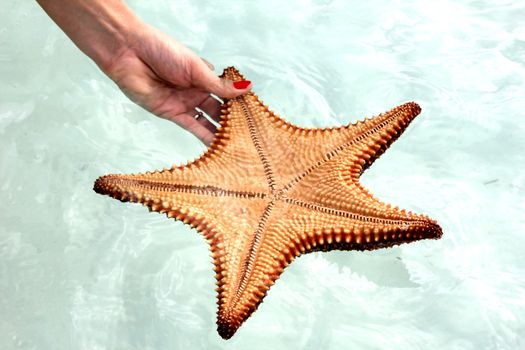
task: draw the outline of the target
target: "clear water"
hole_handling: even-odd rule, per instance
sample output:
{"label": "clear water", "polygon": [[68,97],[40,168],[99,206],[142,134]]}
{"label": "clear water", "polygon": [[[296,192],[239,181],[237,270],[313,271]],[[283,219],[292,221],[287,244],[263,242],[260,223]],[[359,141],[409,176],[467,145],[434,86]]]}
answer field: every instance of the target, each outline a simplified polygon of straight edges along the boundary
{"label": "clear water", "polygon": [[93,180],[103,173],[148,171],[193,159],[205,149],[194,138],[171,123],[152,117],[131,103],[67,39],[32,1],[3,0],[0,9],[0,318],[0,349],[521,349],[525,349],[525,103],[525,3],[518,1],[328,1],[267,1],[251,2],[178,0],[129,2],[141,17],[188,45],[219,67],[235,65],[254,83],[254,90],[276,111],[297,124],[311,126],[339,125],[386,110],[408,100],[420,102],[424,112],[397,143],[364,175],[363,182],[381,199],[435,217],[445,229],[441,241],[426,241],[381,251],[316,253],[301,257],[288,268],[257,311],[230,341],[221,340],[215,331],[215,286],[208,249],[202,237],[183,225],[147,211],[141,206],[120,203],[92,192]]}

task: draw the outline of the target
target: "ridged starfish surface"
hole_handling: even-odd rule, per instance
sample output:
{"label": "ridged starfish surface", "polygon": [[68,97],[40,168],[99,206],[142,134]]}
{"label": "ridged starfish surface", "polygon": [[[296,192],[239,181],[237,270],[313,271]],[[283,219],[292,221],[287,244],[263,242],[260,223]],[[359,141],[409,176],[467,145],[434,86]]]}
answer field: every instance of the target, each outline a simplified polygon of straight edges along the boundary
{"label": "ridged starfish surface", "polygon": [[[151,209],[188,224],[204,235],[210,245],[218,287],[218,332],[224,338],[230,338],[247,318],[254,312],[283,270],[297,256],[313,251],[344,250],[373,250],[422,239],[437,239],[443,234],[440,226],[430,218],[402,210],[381,202],[370,194],[359,182],[360,175],[398,138],[420,111],[418,104],[407,103],[370,119],[341,127],[325,129],[297,127],[276,116],[252,92],[225,102],[218,131],[212,144],[201,157],[183,166],[176,166],[167,170],[128,175],[107,175],[95,180],[94,191],[124,201],[140,202]],[[234,67],[228,67],[222,76],[233,81],[245,80]]]}

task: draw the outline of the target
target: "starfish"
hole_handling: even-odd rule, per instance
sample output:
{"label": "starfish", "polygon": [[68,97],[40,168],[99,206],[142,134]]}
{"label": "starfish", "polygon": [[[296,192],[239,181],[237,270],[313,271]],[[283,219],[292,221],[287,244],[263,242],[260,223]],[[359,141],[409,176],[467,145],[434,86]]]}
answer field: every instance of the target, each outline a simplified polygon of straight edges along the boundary
{"label": "starfish", "polygon": [[[251,92],[224,102],[218,132],[211,145],[203,155],[187,164],[160,171],[126,175],[105,175],[96,180],[94,190],[122,201],[140,202],[152,210],[184,222],[199,231],[209,243],[218,285],[218,333],[225,339],[232,337],[239,327],[256,309],[285,268],[299,255],[315,251],[344,250],[369,250],[388,247],[421,239],[439,239],[443,233],[440,227],[433,219],[381,203],[359,183],[360,176],[400,135],[420,112],[420,107],[412,101],[370,119],[340,127],[323,129],[298,127],[282,119],[270,110]],[[224,70],[222,77],[236,82],[245,79],[233,66]]]}

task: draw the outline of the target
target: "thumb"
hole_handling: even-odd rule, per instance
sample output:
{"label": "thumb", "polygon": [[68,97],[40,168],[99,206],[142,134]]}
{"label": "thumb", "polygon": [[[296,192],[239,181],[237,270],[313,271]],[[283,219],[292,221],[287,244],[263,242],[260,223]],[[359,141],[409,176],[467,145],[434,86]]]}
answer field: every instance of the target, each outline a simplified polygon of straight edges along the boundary
{"label": "thumb", "polygon": [[213,93],[219,97],[228,98],[232,98],[246,93],[250,90],[252,86],[251,82],[246,80],[234,82],[230,80],[220,78],[214,74],[214,72],[202,61],[199,62],[197,70],[197,74],[194,74],[194,78],[193,85],[206,91]]}

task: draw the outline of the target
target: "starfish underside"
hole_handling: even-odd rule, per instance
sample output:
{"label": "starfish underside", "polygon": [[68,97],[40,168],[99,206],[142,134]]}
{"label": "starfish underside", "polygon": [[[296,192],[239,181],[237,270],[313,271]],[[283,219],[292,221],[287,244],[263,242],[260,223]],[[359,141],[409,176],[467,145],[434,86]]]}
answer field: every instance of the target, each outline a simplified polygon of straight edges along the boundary
{"label": "starfish underside", "polygon": [[[345,250],[373,250],[422,239],[437,239],[443,234],[440,226],[430,218],[393,207],[376,199],[360,184],[359,177],[401,134],[421,110],[417,104],[410,102],[370,119],[341,127],[325,129],[297,127],[285,121],[270,111],[252,92],[224,102],[220,123],[221,125],[212,144],[201,157],[185,165],[159,171],[128,175],[106,175],[96,180],[94,188],[96,192],[124,201],[140,202],[154,211],[164,213],[197,229],[208,240],[216,272],[218,299],[218,332],[224,338],[230,338],[240,326],[255,310],[288,264],[299,255],[314,251]],[[245,79],[233,66],[225,69],[222,77],[234,81]]]}

